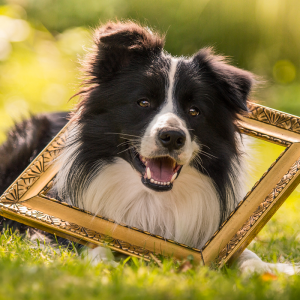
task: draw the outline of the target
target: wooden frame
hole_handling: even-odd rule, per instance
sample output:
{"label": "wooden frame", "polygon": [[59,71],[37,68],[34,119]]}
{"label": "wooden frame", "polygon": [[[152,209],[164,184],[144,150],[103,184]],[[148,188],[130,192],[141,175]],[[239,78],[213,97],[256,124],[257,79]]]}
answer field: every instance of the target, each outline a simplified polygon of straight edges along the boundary
{"label": "wooden frame", "polygon": [[117,224],[112,220],[97,216],[53,199],[46,196],[57,170],[52,162],[58,155],[63,147],[67,135],[68,123],[5,192],[0,199],[0,215],[49,232],[92,247],[103,245],[120,252],[150,260],[156,255],[172,256],[180,260],[192,254],[195,261],[207,265],[215,263],[220,267],[236,258],[247,246],[296,187],[300,181],[300,118],[259,105],[251,103],[249,107],[249,114],[240,118],[238,125],[242,133],[277,144],[287,147],[248,193],[218,230],[202,249],[191,248],[187,246],[141,230],[122,224]]}

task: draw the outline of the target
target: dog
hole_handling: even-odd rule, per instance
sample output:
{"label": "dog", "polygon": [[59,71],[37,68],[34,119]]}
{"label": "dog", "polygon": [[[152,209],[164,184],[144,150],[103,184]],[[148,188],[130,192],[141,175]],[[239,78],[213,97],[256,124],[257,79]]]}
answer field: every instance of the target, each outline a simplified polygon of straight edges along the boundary
{"label": "dog", "polygon": [[[245,142],[236,125],[239,115],[246,113],[249,95],[256,81],[252,73],[229,65],[224,57],[217,55],[209,48],[201,49],[191,57],[173,57],[163,50],[164,37],[133,22],[110,22],[94,31],[94,45],[83,64],[86,77],[83,88],[79,91],[80,101],[74,113],[70,115],[71,127],[64,150],[56,162],[59,169],[52,192],[57,197],[70,204],[91,212],[181,243],[201,249],[244,196],[247,167],[245,161]],[[38,153],[67,122],[67,113],[58,113],[37,116],[18,124],[10,133],[0,152],[2,159],[0,166],[1,178],[0,185],[2,193]],[[270,272],[277,270],[290,274],[294,273],[294,267],[286,264],[266,264],[251,251],[245,250],[238,259],[238,266],[244,272]],[[100,259],[105,260],[106,254],[102,247],[90,251],[91,258],[96,262]]]}

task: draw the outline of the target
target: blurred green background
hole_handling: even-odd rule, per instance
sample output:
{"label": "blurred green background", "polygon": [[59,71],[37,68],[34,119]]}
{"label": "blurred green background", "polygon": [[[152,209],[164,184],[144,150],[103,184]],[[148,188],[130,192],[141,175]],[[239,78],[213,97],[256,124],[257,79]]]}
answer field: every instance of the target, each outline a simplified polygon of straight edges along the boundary
{"label": "blurred green background", "polygon": [[[13,120],[18,120],[32,113],[72,109],[75,100],[67,101],[78,89],[80,83],[79,60],[83,57],[90,46],[92,29],[108,20],[122,20],[129,19],[136,20],[147,26],[166,34],[166,50],[174,55],[191,55],[200,48],[206,46],[213,46],[217,52],[230,57],[234,65],[252,71],[263,79],[264,83],[253,96],[259,103],[300,116],[300,83],[299,79],[300,61],[300,0],[191,0],[187,1],[171,0],[43,0],[0,0],[0,143],[5,137],[4,132],[13,124]],[[298,188],[290,199],[262,232],[260,237],[268,241],[283,237],[287,242],[279,245],[279,250],[289,254],[291,242],[300,240],[298,218],[300,189]],[[254,170],[249,185],[253,184],[275,159],[283,149],[281,147],[254,141],[254,157],[250,163]],[[280,224],[274,227],[273,220]]]}
{"label": "blurred green background", "polygon": [[[0,0],[0,142],[5,139],[5,131],[16,121],[35,113],[47,111],[71,110],[77,99],[68,100],[78,90],[80,83],[80,62],[91,45],[92,31],[96,26],[109,20],[121,20],[132,19],[161,32],[166,34],[166,50],[172,54],[190,56],[203,46],[213,46],[217,52],[230,57],[234,65],[251,71],[260,76],[264,83],[254,93],[253,98],[262,104],[300,116],[300,83],[299,79],[300,61],[300,0],[192,0],[188,1],[172,0],[153,0],[149,1],[129,0]],[[264,161],[256,167],[249,186],[261,175],[281,151],[280,147],[269,146],[267,151],[265,144],[256,142],[252,145],[257,149],[254,160]]]}
{"label": "blurred green background", "polygon": [[0,142],[4,140],[4,132],[17,120],[32,113],[72,109],[76,99],[67,101],[78,89],[80,82],[79,62],[91,45],[92,30],[98,25],[109,20],[122,20],[129,19],[136,20],[147,26],[166,34],[166,50],[174,55],[191,55],[203,46],[213,46],[217,52],[230,57],[234,65],[251,71],[260,76],[264,82],[252,97],[259,103],[300,116],[300,83],[299,79],[300,61],[300,18],[298,17],[300,9],[300,0],[192,0],[188,1],[172,0],[153,0],[149,1],[129,0],[0,0]]}
{"label": "blurred green background", "polygon": [[191,55],[201,47],[211,45],[219,52],[231,57],[234,65],[251,71],[262,77],[265,83],[256,93],[254,97],[261,103],[281,110],[300,115],[300,83],[299,79],[300,61],[300,20],[299,16],[300,0],[192,0],[188,1],[172,0],[108,0],[0,0],[0,141],[4,138],[3,132],[12,124],[12,119],[18,119],[29,114],[44,111],[51,111],[71,108],[73,103],[67,101],[78,89],[79,81],[78,60],[85,54],[85,50],[90,46],[91,29],[110,19],[132,19],[167,34],[165,49],[174,55]]}

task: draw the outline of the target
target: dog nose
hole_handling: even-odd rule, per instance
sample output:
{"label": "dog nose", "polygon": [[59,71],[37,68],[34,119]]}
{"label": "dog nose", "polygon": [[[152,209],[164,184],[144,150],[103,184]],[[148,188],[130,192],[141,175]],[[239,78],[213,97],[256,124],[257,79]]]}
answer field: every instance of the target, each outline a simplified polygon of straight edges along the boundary
{"label": "dog nose", "polygon": [[158,138],[160,139],[159,140],[163,146],[169,149],[169,151],[173,150],[177,150],[184,146],[186,139],[185,133],[181,131],[169,130],[165,130],[160,132]]}

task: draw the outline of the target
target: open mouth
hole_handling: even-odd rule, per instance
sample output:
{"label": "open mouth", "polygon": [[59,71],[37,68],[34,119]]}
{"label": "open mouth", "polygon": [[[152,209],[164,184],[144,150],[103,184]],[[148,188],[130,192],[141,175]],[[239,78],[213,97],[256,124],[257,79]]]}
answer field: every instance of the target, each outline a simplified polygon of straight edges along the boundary
{"label": "open mouth", "polygon": [[178,177],[182,167],[182,165],[178,165],[176,161],[172,158],[168,156],[149,158],[143,157],[137,152],[135,148],[131,148],[130,150],[134,167],[140,172],[142,176],[141,180],[144,185],[153,190],[158,191],[168,191],[172,189],[174,180]]}

